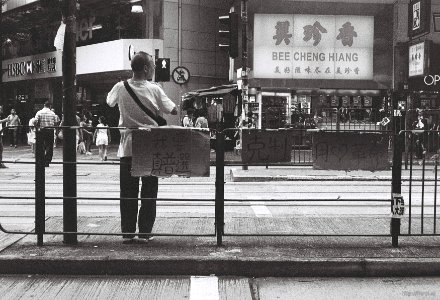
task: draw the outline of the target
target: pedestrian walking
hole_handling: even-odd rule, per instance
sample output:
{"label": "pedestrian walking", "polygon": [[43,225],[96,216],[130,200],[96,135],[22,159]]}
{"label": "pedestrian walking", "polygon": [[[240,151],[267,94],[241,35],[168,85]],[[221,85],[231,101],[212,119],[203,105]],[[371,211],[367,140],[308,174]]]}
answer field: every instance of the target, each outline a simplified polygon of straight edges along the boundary
{"label": "pedestrian walking", "polygon": [[51,104],[48,100],[44,104],[44,108],[37,112],[35,116],[35,125],[41,128],[41,133],[43,141],[44,146],[45,158],[45,166],[49,167],[53,157],[54,132],[54,128],[53,127],[59,125],[59,118],[51,109]]}
{"label": "pedestrian walking", "polygon": [[8,128],[10,136],[10,147],[14,147],[17,148],[18,140],[17,134],[18,132],[18,128],[21,124],[20,118],[18,116],[15,109],[11,109],[11,113],[10,114],[7,118],[8,118],[7,126],[11,128]]}
{"label": "pedestrian walking", "polygon": [[28,143],[31,147],[32,152],[34,155],[35,158],[35,144],[36,140],[35,127],[36,118],[34,117],[30,119],[28,125],[29,126],[27,135]]}
{"label": "pedestrian walking", "polygon": [[107,160],[107,147],[111,140],[110,132],[104,116],[100,116],[98,120],[99,124],[96,126],[96,130],[94,132],[93,140],[98,148],[99,153],[99,157],[100,157],[102,162]]}
{"label": "pedestrian walking", "polygon": [[3,123],[5,123],[7,122],[7,118],[4,118],[3,120],[3,106],[0,105],[0,168],[7,168],[7,167],[3,162],[3,143],[2,139],[4,131],[3,128]]}
{"label": "pedestrian walking", "polygon": [[85,147],[85,154],[88,155],[92,155],[91,148],[91,146],[93,142],[93,130],[92,117],[90,112],[85,112],[82,119],[79,125],[82,127],[83,139]]}
{"label": "pedestrian walking", "polygon": [[[108,94],[106,101],[109,106],[114,107],[117,103],[120,111],[119,127],[157,127],[159,119],[158,114],[161,112],[177,116],[177,111],[175,103],[169,99],[160,86],[147,80],[153,76],[154,68],[154,61],[152,56],[142,51],[135,54],[131,61],[131,66],[133,73],[132,78],[124,82],[117,82]],[[120,145],[118,151],[118,157],[120,157],[120,195],[121,227],[123,234],[123,243],[127,244],[139,242],[145,242],[152,239],[151,233],[156,217],[156,201],[158,189],[158,178],[154,176],[142,176],[141,198],[150,198],[141,200],[141,206],[138,214],[139,177],[131,177],[132,151],[132,129],[121,129]],[[135,239],[136,225],[136,219],[138,219],[139,239]]]}

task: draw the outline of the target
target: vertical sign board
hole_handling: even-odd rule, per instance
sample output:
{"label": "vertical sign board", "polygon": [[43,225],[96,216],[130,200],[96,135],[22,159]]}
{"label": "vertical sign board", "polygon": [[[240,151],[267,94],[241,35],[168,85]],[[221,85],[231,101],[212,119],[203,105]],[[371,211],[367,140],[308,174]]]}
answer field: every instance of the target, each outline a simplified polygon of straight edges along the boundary
{"label": "vertical sign board", "polygon": [[351,132],[318,132],[313,134],[313,148],[312,153],[314,160],[313,168],[317,169],[338,170],[367,170],[371,171],[384,170],[389,170],[390,166],[388,159],[388,135],[373,133]]}
{"label": "vertical sign board", "polygon": [[411,0],[408,6],[408,34],[409,38],[412,38],[430,32],[430,24],[431,12],[430,14],[431,6],[431,0]]}
{"label": "vertical sign board", "polygon": [[246,164],[255,163],[266,163],[287,162],[291,162],[291,154],[293,138],[292,137],[292,130],[269,130],[263,131],[256,129],[242,129],[242,150],[241,154],[242,162]]}
{"label": "vertical sign board", "polygon": [[152,175],[160,177],[169,177],[173,175],[188,177],[209,177],[210,157],[210,138],[209,131],[170,126],[170,127],[153,128],[144,130],[134,130],[132,136],[132,153],[133,157],[132,164],[132,176],[147,176]]}
{"label": "vertical sign board", "polygon": [[423,76],[428,74],[430,50],[430,41],[426,40],[425,41],[415,44],[409,46],[409,70],[408,77]]}

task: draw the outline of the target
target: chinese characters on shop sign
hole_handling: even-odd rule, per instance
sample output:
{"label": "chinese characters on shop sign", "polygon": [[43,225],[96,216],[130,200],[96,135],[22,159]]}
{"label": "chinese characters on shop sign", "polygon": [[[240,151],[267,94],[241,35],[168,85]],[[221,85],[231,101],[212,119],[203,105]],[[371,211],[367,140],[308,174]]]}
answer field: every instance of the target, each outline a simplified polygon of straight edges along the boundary
{"label": "chinese characters on shop sign", "polygon": [[373,79],[373,56],[374,18],[369,16],[330,16],[308,15],[277,15],[255,14],[254,44],[254,70],[255,77],[264,78],[286,78],[299,79],[303,78],[318,79]]}

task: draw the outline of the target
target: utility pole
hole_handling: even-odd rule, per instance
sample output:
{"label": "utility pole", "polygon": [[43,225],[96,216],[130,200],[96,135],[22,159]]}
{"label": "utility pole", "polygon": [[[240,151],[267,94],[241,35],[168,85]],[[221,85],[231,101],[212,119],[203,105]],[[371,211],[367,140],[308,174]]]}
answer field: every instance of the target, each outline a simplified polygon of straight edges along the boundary
{"label": "utility pole", "polygon": [[[75,88],[76,66],[76,0],[62,0],[62,13],[66,27],[62,59],[63,87],[63,104],[64,126],[77,126],[75,110],[76,89]],[[67,244],[77,244],[77,211],[77,177],[76,154],[76,129],[64,129],[63,150],[63,232],[72,232],[64,235],[63,242]]]}

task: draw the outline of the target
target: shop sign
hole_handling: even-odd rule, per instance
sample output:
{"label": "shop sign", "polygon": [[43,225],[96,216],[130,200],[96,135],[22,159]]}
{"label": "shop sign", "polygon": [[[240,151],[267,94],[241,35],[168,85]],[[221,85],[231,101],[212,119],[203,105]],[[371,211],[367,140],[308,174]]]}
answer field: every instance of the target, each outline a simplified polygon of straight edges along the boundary
{"label": "shop sign", "polygon": [[434,85],[434,86],[437,85],[438,82],[440,82],[440,75],[436,74],[437,75],[428,75],[424,77],[424,83],[429,86]]}
{"label": "shop sign", "polygon": [[342,106],[345,107],[349,107],[350,105],[350,100],[349,96],[343,96],[342,99]]}
{"label": "shop sign", "polygon": [[372,105],[372,97],[368,96],[365,96],[364,99],[364,106],[367,107],[371,107]]}
{"label": "shop sign", "polygon": [[425,44],[426,46],[425,40],[424,42],[418,43],[410,46],[409,49],[409,77],[424,75],[425,73]]}
{"label": "shop sign", "polygon": [[335,95],[331,97],[331,107],[338,107],[339,105],[339,100],[338,96]]}
{"label": "shop sign", "polygon": [[119,71],[124,70],[131,71],[131,58],[136,52],[143,51],[151,55],[154,55],[157,49],[161,54],[163,50],[163,40],[153,39],[122,39],[113,41],[90,45],[79,47],[77,47],[77,75],[114,71]]}
{"label": "shop sign", "polygon": [[374,16],[301,15],[275,14],[256,14],[254,24],[254,77],[259,78],[304,79],[333,79],[356,80],[373,80],[373,74]]}
{"label": "shop sign", "polygon": [[2,64],[2,69],[7,70],[3,74],[2,78],[3,82],[17,81],[21,80],[34,79],[49,78],[62,76],[62,70],[61,66],[62,56],[61,52],[56,51],[38,55],[22,57],[3,61]]}
{"label": "shop sign", "polygon": [[410,38],[426,33],[430,32],[430,18],[431,0],[411,0],[408,6],[408,34]]}

